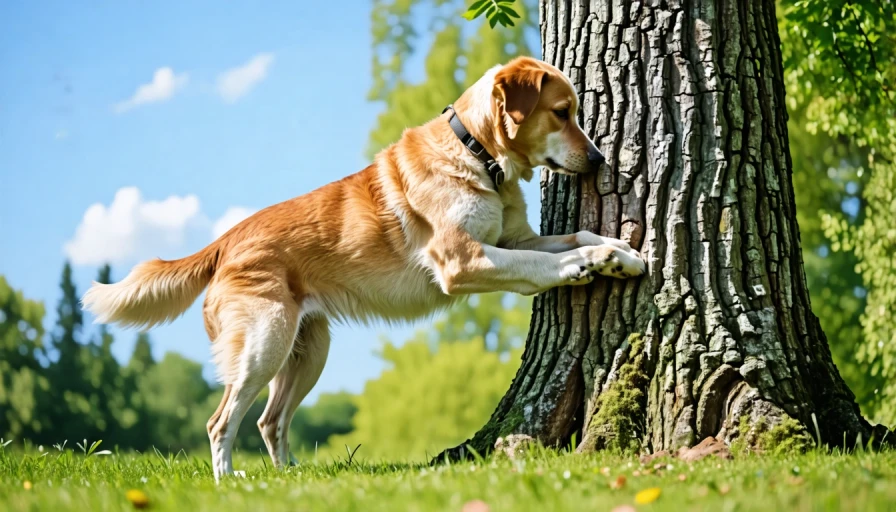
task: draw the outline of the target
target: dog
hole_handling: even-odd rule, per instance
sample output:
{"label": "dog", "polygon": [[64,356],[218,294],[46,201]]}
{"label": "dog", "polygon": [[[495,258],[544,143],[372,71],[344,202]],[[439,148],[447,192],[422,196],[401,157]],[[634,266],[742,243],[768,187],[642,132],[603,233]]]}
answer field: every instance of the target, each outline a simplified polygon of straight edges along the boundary
{"label": "dog", "polygon": [[622,279],[643,274],[646,267],[638,252],[623,241],[583,231],[561,236],[538,236],[528,224],[519,180],[532,180],[534,167],[543,166],[556,173],[571,175],[593,172],[604,164],[604,157],[576,122],[579,101],[570,80],[557,68],[534,58],[521,57],[489,70],[442,114],[421,126],[405,130],[399,141],[381,151],[368,168],[309,193],[256,212],[196,254],[177,260],[151,260],[137,265],[120,283],[92,285],[83,298],[83,307],[96,315],[98,322],[147,329],[176,319],[207,289],[202,312],[219,378],[225,386],[223,399],[207,424],[216,480],[233,472],[231,450],[240,422],[264,386],[269,385],[269,400],[257,425],[275,466],[281,467],[292,462],[286,435],[296,408],[318,380],[329,353],[329,320],[366,321],[375,318],[398,321],[429,315],[470,294],[499,291],[533,295],[559,286],[589,284],[598,274]]}

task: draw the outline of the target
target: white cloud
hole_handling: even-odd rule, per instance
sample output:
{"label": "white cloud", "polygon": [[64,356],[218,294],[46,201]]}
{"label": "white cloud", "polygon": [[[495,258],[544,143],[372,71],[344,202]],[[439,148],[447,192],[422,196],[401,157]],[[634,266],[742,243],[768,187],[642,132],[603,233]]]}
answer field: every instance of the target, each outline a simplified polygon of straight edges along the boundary
{"label": "white cloud", "polygon": [[255,213],[255,210],[239,206],[228,208],[224,214],[216,221],[214,223],[212,227],[212,236],[216,239],[225,233],[241,221]]}
{"label": "white cloud", "polygon": [[55,139],[58,140],[63,140],[67,138],[68,138],[69,134],[67,130],[63,129],[62,130],[58,130],[55,134]]}
{"label": "white cloud", "polygon": [[125,187],[118,190],[109,206],[97,203],[88,207],[72,239],[64,244],[64,252],[74,265],[96,265],[104,263],[133,263],[140,260],[157,257],[181,257],[209,242],[252,213],[251,209],[240,207],[230,207],[222,217],[213,222],[201,211],[199,198],[194,195],[172,196],[160,201],[145,199],[137,187]]}
{"label": "white cloud", "polygon": [[188,224],[200,215],[199,199],[195,196],[171,196],[162,201],[145,201],[136,187],[126,187],[118,190],[112,202],[108,207],[100,203],[93,204],[86,211],[81,222],[77,228],[73,239],[64,244],[65,254],[77,265],[93,265],[108,262],[113,263],[130,262],[149,250],[162,250],[183,245]]}
{"label": "white cloud", "polygon": [[233,103],[250,92],[252,88],[266,78],[270,66],[274,60],[273,54],[267,53],[262,53],[255,56],[244,65],[227,70],[219,75],[217,83],[217,90],[222,99],[228,103]]}
{"label": "white cloud", "polygon": [[171,98],[176,92],[184,87],[188,81],[188,77],[187,73],[175,74],[173,70],[169,67],[163,67],[155,70],[151,83],[140,85],[136,90],[132,97],[117,104],[112,109],[117,113],[123,113],[136,107],[145,104],[165,101]]}

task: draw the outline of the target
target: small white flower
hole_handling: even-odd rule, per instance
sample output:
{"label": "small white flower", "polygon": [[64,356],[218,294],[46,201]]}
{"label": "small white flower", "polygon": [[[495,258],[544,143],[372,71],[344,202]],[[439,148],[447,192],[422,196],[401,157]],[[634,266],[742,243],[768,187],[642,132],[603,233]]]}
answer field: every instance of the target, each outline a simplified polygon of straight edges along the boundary
{"label": "small white flower", "polygon": [[563,474],[563,478],[569,480],[571,476],[571,472],[569,470],[565,470]]}

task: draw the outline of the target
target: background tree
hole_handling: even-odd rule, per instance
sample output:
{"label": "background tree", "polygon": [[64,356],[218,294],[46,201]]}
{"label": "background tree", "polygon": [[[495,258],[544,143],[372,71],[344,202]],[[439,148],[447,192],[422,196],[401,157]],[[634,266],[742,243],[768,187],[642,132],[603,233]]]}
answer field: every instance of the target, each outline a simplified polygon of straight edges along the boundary
{"label": "background tree", "polygon": [[290,433],[290,445],[297,452],[313,453],[320,447],[329,446],[334,436],[347,434],[354,429],[353,419],[358,409],[356,403],[355,396],[346,392],[337,393],[322,393],[314,404],[310,406],[302,406],[297,410]]}
{"label": "background tree", "polygon": [[851,226],[859,226],[865,215],[863,190],[867,182],[868,173],[858,173],[859,162],[863,161],[863,151],[844,137],[833,137],[825,133],[811,133],[806,127],[808,123],[805,105],[794,104],[789,110],[788,130],[793,166],[793,180],[804,266],[813,312],[818,316],[829,343],[833,359],[864,413],[877,420],[878,401],[875,393],[883,384],[881,376],[872,374],[870,364],[859,360],[856,355],[864,339],[859,319],[866,306],[867,292],[861,276],[856,269],[858,259],[852,251],[833,251],[831,241],[826,235],[823,224],[823,217],[832,212],[842,212],[844,220]]}
{"label": "background tree", "polygon": [[151,426],[150,445],[160,449],[167,449],[173,451],[201,446],[207,442],[207,436],[203,420],[203,428],[196,429],[195,414],[208,415],[207,409],[199,410],[199,405],[205,403],[212,390],[210,384],[203,378],[201,364],[169,351],[160,361],[149,368],[139,383],[138,388]]}
{"label": "background tree", "polygon": [[860,179],[867,182],[861,194],[865,210],[858,220],[838,209],[829,209],[823,219],[833,250],[855,255],[863,281],[863,293],[867,293],[867,305],[861,319],[863,334],[856,350],[858,361],[868,368],[865,376],[874,383],[874,392],[868,408],[877,420],[896,424],[896,323],[891,312],[896,305],[896,269],[893,256],[896,246],[896,196],[893,192],[896,181],[896,96],[893,85],[896,81],[896,7],[893,3],[864,0],[843,2],[807,1],[783,2],[782,29],[782,50],[786,65],[785,79],[791,95],[789,103],[806,105],[806,128],[811,133],[844,141],[858,150],[860,157],[845,162]]}
{"label": "background tree", "polygon": [[10,439],[39,434],[52,427],[47,420],[47,403],[41,399],[47,392],[50,386],[39,360],[42,350],[44,308],[42,304],[25,298],[21,292],[12,288],[4,277],[0,274],[0,436]]}
{"label": "background tree", "polygon": [[[436,454],[439,450],[462,441],[470,432],[486,421],[512,378],[518,357],[511,363],[502,361],[498,354],[485,350],[481,337],[468,343],[449,343],[441,345],[434,351],[428,344],[418,341],[410,341],[400,347],[389,344],[384,347],[381,356],[390,366],[381,376],[368,382],[356,401],[358,411],[353,420],[354,431],[343,436],[335,436],[329,445],[338,455],[346,444],[351,448],[362,444],[361,455],[378,460],[420,460]],[[429,383],[425,385],[407,385],[410,383]]]}
{"label": "background tree", "polygon": [[[362,445],[360,455],[377,459],[401,459],[420,460],[462,440],[488,419],[517,369],[521,348],[509,333],[523,333],[529,318],[529,301],[507,300],[500,293],[480,296],[493,309],[461,307],[449,310],[433,329],[420,330],[400,346],[386,339],[379,355],[389,366],[378,378],[368,381],[363,392],[353,400],[358,410],[352,421],[353,429],[349,434],[331,437],[327,454],[340,454],[345,446]],[[495,343],[486,343],[484,335],[493,335]],[[481,329],[478,334],[469,334],[475,327]]]}
{"label": "background tree", "polygon": [[[125,377],[119,364],[111,352],[114,338],[104,324],[98,328],[95,340],[80,348],[80,366],[83,372],[82,378],[86,380],[87,401],[90,402],[93,431],[84,431],[81,438],[102,439],[109,445],[118,445],[128,442],[123,422],[127,422],[130,418],[125,387]],[[97,283],[111,283],[111,268],[107,263],[98,270]]]}
{"label": "background tree", "polygon": [[[105,446],[145,451],[154,447],[166,451],[207,449],[205,430],[208,412],[220,401],[220,388],[211,386],[203,377],[201,365],[176,354],[166,354],[159,363],[154,360],[149,335],[139,333],[128,365],[121,366],[110,352],[115,339],[104,327],[99,327],[90,343],[80,343],[80,319],[74,315],[60,317],[54,337],[56,351],[49,354],[58,359],[52,363],[42,344],[44,309],[41,303],[28,300],[0,277],[0,437],[48,445],[57,443],[102,440]],[[317,404],[299,408],[290,436],[296,451],[311,451],[323,446],[332,435],[349,433],[356,408],[353,397],[346,393],[321,394]],[[263,446],[254,424],[264,405],[263,396],[254,406],[255,415],[241,431],[240,448],[255,452]],[[75,294],[70,268],[64,268],[59,311],[68,315],[71,299]],[[97,281],[108,282],[111,270],[106,265],[99,270]],[[78,373],[66,376],[63,368],[76,368]]]}
{"label": "background tree", "polygon": [[154,431],[153,418],[147,402],[147,397],[140,392],[148,388],[142,384],[156,362],[153,357],[151,340],[148,334],[142,332],[137,335],[132,354],[126,366],[121,368],[123,380],[123,391],[127,406],[121,415],[121,427],[127,440],[122,442],[123,446],[141,450],[145,450],[151,447],[154,441]]}
{"label": "background tree", "polygon": [[431,350],[437,350],[440,344],[462,342],[476,339],[483,343],[485,350],[493,351],[506,356],[511,350],[522,347],[526,337],[527,325],[531,310],[532,298],[511,294],[491,293],[473,296],[457,304],[435,321],[430,328],[418,330],[412,340],[429,343]]}
{"label": "background tree", "polygon": [[56,325],[51,337],[51,355],[53,361],[47,370],[49,386],[56,398],[52,402],[49,422],[53,427],[55,439],[41,436],[37,441],[49,444],[63,440],[83,439],[88,437],[95,438],[96,431],[92,421],[97,418],[91,414],[93,405],[90,400],[90,384],[85,377],[84,366],[84,349],[80,341],[83,325],[83,316],[79,302],[79,296],[72,278],[72,267],[67,261],[64,265],[60,282],[61,295],[56,310],[57,316]]}
{"label": "background tree", "polygon": [[[513,27],[499,31],[490,30],[488,24],[466,25],[460,15],[467,9],[462,0],[374,0],[372,12],[373,60],[373,84],[368,96],[370,100],[382,103],[384,108],[370,134],[367,154],[371,157],[382,148],[398,139],[405,128],[422,124],[436,115],[482,75],[487,69],[516,55],[527,54],[531,51],[526,37],[528,28],[534,25],[529,13],[534,2],[527,0],[515,8],[520,16]],[[411,77],[411,70],[423,55],[423,77]],[[425,13],[426,27],[419,27],[415,22],[421,12]]]}

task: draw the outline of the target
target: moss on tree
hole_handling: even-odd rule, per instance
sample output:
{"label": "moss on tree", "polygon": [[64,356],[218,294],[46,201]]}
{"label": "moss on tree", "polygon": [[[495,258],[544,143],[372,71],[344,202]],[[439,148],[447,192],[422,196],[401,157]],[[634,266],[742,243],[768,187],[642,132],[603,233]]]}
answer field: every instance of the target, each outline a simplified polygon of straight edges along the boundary
{"label": "moss on tree", "polygon": [[732,442],[732,452],[736,454],[745,454],[751,452],[768,453],[780,455],[803,453],[809,450],[815,446],[815,442],[800,422],[788,416],[775,425],[771,425],[762,418],[752,426],[748,416],[741,416],[738,428],[738,438]]}
{"label": "moss on tree", "polygon": [[595,407],[595,411],[589,424],[580,451],[587,451],[601,449],[608,449],[622,452],[635,451],[640,447],[640,441],[644,433],[643,414],[647,399],[646,390],[650,380],[645,369],[644,340],[640,334],[634,333],[628,337],[628,360],[619,368],[618,376],[600,396]]}

